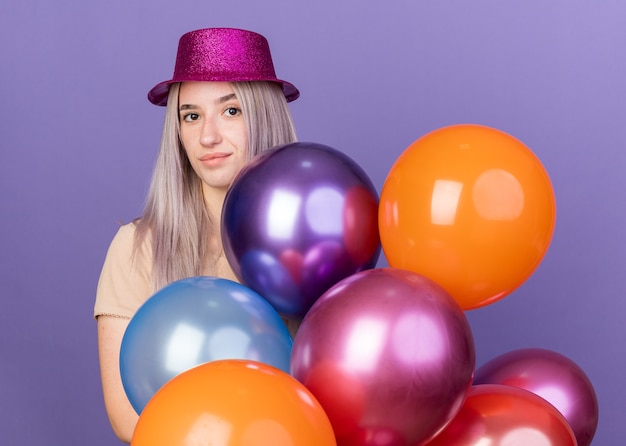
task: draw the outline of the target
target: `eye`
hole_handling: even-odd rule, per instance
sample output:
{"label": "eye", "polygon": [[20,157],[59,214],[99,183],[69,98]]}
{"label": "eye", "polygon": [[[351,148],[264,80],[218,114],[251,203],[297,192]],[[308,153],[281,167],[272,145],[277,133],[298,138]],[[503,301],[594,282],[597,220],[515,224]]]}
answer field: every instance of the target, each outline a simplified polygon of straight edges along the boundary
{"label": "eye", "polygon": [[184,121],[189,122],[195,121],[199,119],[199,115],[196,113],[187,113],[182,116]]}
{"label": "eye", "polygon": [[241,109],[240,109],[236,107],[229,107],[225,109],[224,114],[227,116],[232,117],[240,115],[242,113]]}

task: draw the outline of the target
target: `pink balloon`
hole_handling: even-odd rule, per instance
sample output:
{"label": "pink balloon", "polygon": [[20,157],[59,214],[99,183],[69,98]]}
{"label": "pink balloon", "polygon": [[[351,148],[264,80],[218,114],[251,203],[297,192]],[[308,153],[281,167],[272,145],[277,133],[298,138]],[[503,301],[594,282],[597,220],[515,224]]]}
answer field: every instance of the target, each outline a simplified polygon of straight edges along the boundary
{"label": "pink balloon", "polygon": [[412,272],[391,268],[380,268],[360,272],[342,280],[321,296],[307,313],[295,338],[291,358],[291,373],[314,394],[331,420],[339,446],[367,446],[418,445],[435,435],[459,410],[471,385],[475,364],[475,353],[472,333],[464,313],[455,301],[439,286],[427,278]]}
{"label": "pink balloon", "polygon": [[598,422],[598,403],[596,395],[590,380],[579,366],[565,356],[549,350],[533,348],[516,350],[499,356],[486,363],[476,371],[474,384],[501,384],[522,388],[538,395],[548,401],[562,413],[572,428],[578,442],[578,446],[588,446],[591,442],[596,430]]}
{"label": "pink balloon", "polygon": [[572,429],[559,411],[542,398],[524,389],[503,385],[487,384],[475,386],[469,391],[467,398],[460,411],[445,428],[430,441],[426,446],[448,446],[453,445],[476,446],[488,445],[559,446],[578,446]]}

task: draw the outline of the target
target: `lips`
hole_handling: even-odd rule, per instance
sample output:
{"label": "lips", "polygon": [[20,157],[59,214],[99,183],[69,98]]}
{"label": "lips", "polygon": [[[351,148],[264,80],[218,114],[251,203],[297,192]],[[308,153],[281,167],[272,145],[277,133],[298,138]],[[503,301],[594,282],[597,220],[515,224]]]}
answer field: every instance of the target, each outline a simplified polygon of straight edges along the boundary
{"label": "lips", "polygon": [[204,155],[199,159],[202,161],[209,161],[220,158],[225,158],[231,155],[229,154],[231,153],[216,152],[212,152],[214,153],[209,153]]}
{"label": "lips", "polygon": [[231,155],[231,153],[217,152],[211,152],[213,153],[208,153],[199,158],[202,163],[209,166],[216,165],[220,163]]}

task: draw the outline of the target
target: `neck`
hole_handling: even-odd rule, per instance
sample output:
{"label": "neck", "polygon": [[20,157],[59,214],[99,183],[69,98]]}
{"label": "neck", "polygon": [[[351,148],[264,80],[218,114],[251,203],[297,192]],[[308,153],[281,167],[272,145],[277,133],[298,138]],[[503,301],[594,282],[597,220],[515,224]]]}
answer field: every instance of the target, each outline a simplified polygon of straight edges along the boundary
{"label": "neck", "polygon": [[203,195],[206,208],[210,219],[213,223],[217,231],[219,232],[220,221],[222,209],[227,190],[226,188],[213,188],[203,183]]}

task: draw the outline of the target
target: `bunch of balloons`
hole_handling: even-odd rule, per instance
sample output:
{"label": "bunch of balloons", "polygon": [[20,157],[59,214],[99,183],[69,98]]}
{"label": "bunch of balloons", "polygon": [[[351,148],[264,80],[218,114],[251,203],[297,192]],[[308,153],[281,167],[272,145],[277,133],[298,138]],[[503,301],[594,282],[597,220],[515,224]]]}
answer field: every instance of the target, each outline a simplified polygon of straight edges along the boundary
{"label": "bunch of balloons", "polygon": [[[148,300],[133,319],[122,343],[121,363],[124,388],[140,416],[132,445],[166,444],[359,446],[525,444],[588,446],[596,430],[598,407],[592,385],[581,369],[563,355],[536,348],[508,353],[476,369],[474,340],[464,311],[488,305],[510,294],[534,272],[548,249],[554,228],[556,208],[549,177],[538,159],[523,143],[502,131],[479,125],[456,125],[435,130],[411,144],[392,166],[379,197],[366,173],[345,154],[322,144],[299,142],[271,149],[254,158],[237,176],[224,201],[221,229],[226,256],[241,284],[215,278],[193,278],[172,284]],[[302,320],[293,342],[280,317]],[[375,267],[382,248],[390,267]]]}
{"label": "bunch of balloons", "polygon": [[[475,309],[492,303],[508,295],[524,283],[542,261],[552,239],[556,216],[555,198],[549,177],[539,159],[520,141],[507,133],[485,126],[467,124],[440,128],[418,139],[405,150],[393,165],[382,189],[379,207],[379,226],[382,248],[391,267],[406,269],[430,278],[445,289],[464,310]],[[494,444],[589,445],[597,427],[598,407],[596,396],[590,381],[576,364],[557,353],[539,349],[527,349],[502,355],[478,369],[466,398],[458,413],[447,421],[445,427],[426,444],[433,445],[464,444],[471,445]]]}
{"label": "bunch of balloons", "polygon": [[530,348],[511,351],[498,356],[489,361],[476,370],[474,385],[495,384],[515,387],[529,391],[550,403],[565,419],[571,428],[579,446],[587,446],[591,443],[597,427],[599,411],[597,398],[591,382],[582,369],[570,359],[559,353],[544,349],[536,348]]}
{"label": "bunch of balloons", "polygon": [[476,370],[473,384],[461,409],[451,421],[428,445],[439,446],[454,444],[481,445],[488,441],[492,444],[522,444],[555,446],[559,445],[590,446],[598,424],[598,403],[592,384],[581,368],[568,358],[558,353],[544,349],[530,348],[507,352],[487,362]]}
{"label": "bunch of balloons", "polygon": [[337,444],[328,416],[310,391],[289,374],[292,340],[281,317],[300,319],[323,293],[341,279],[375,266],[380,253],[378,230],[378,195],[368,176],[353,160],[337,150],[316,143],[297,143],[268,150],[254,159],[242,170],[227,194],[222,213],[222,235],[226,255],[241,284],[213,277],[195,277],[174,282],[150,297],[131,320],[122,341],[120,360],[122,383],[130,401],[140,418],[132,441],[132,445],[212,444],[217,446],[238,445],[302,445],[331,446]]}
{"label": "bunch of balloons", "polygon": [[288,373],[293,342],[286,326],[274,308],[256,292],[238,283],[214,277],[193,277],[174,282],[157,292],[146,301],[132,318],[122,340],[120,356],[120,371],[125,392],[133,407],[140,416],[131,444],[135,446],[163,446],[195,444],[263,446],[269,441],[272,445],[335,446],[336,442],[329,419],[311,392]]}

